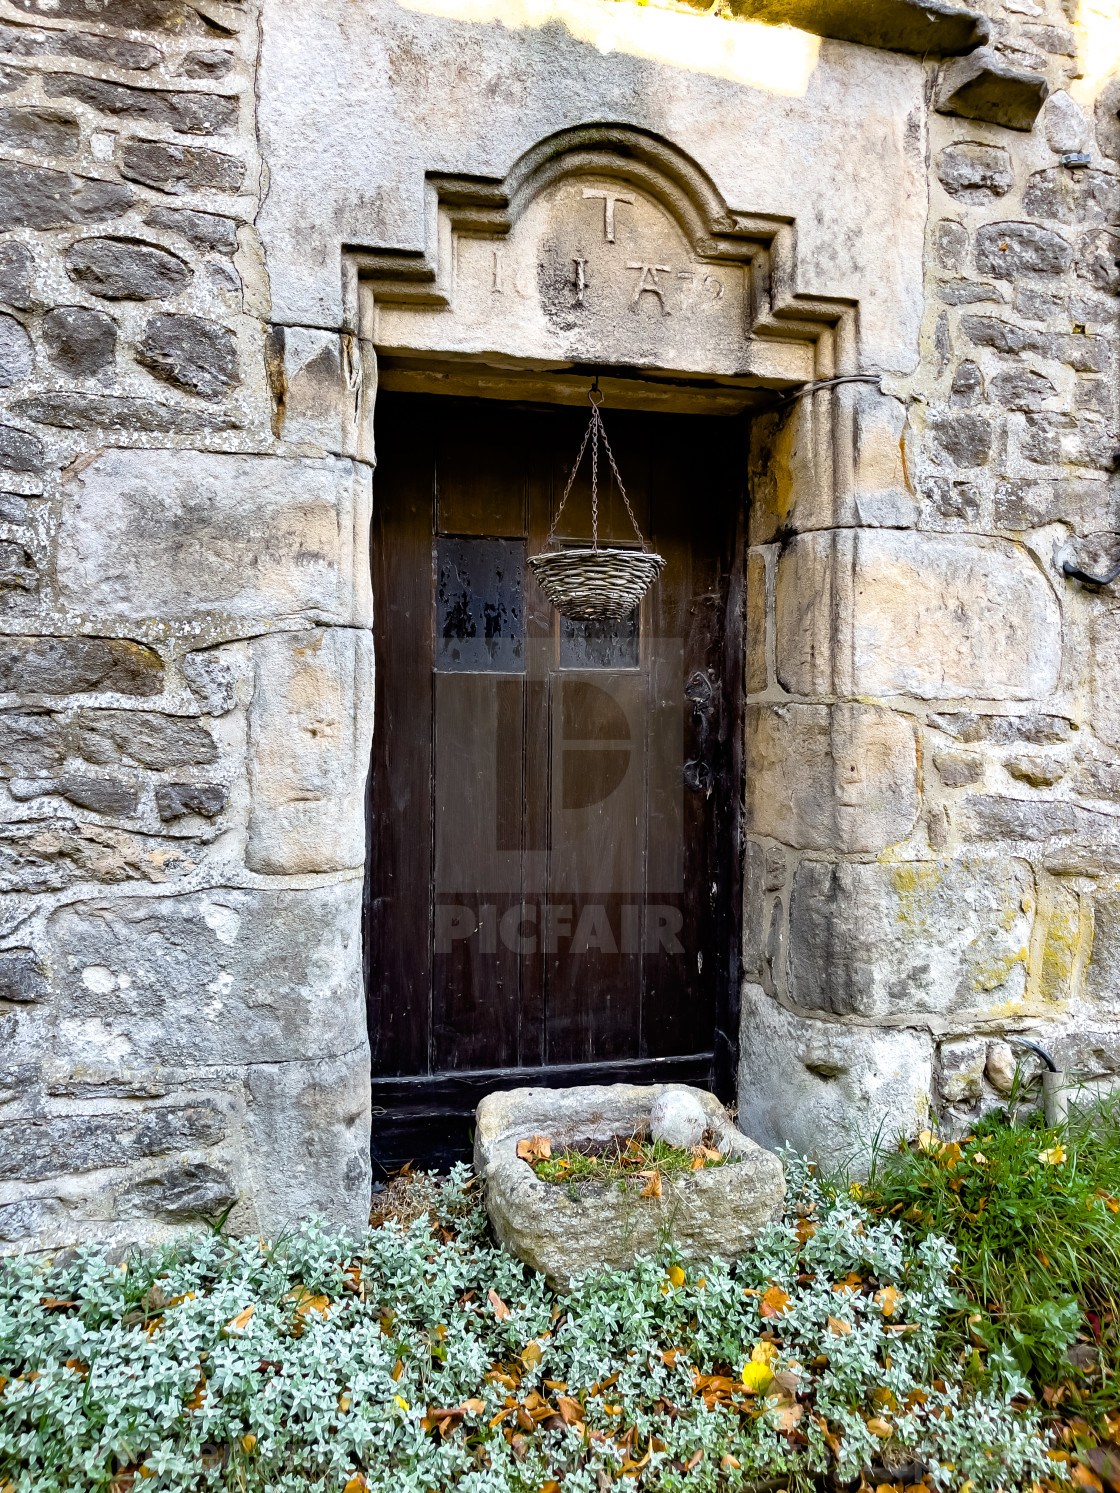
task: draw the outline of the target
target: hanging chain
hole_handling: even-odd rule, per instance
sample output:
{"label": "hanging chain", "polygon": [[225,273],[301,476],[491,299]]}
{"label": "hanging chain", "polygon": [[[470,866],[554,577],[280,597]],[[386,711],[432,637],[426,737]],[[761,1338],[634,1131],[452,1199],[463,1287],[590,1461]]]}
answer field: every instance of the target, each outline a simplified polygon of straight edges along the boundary
{"label": "hanging chain", "polygon": [[589,391],[589,398],[592,408],[591,418],[546,540],[546,545],[553,543],[557,526],[573,485],[590,437],[594,434],[592,445],[592,507],[593,551],[598,552],[598,448],[600,438],[606,451],[610,466],[632,525],[643,550],[648,548],[639,526],[620,476],[616,462],[606,434],[599,407],[594,400],[593,393]]}

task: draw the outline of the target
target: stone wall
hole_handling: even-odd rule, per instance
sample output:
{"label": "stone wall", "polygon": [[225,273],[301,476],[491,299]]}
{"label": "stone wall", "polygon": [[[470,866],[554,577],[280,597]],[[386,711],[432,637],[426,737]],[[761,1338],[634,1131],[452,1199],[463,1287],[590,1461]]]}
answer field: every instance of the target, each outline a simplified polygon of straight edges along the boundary
{"label": "stone wall", "polygon": [[[371,474],[341,413],[347,351],[338,335],[270,327],[269,279],[254,222],[269,178],[256,146],[254,76],[260,34],[253,6],[173,0],[18,0],[0,7],[0,692],[0,1249],[149,1237],[231,1211],[230,1226],[272,1234],[310,1210],[360,1228],[368,1206],[368,1055],[361,976],[360,898],[365,839],[362,799],[372,728],[371,606],[367,550]],[[333,424],[319,410],[330,387]]]}
{"label": "stone wall", "polygon": [[[361,976],[363,797],[373,726],[369,530],[375,331],[362,340],[354,268],[361,258],[420,286],[435,259],[426,171],[490,190],[546,140],[603,119],[679,153],[748,250],[755,354],[794,347],[808,375],[881,373],[884,382],[825,389],[754,423],[748,580],[746,954],[739,1114],[751,1135],[833,1153],[939,1114],[958,1125],[1007,1089],[1010,1033],[1029,1033],[1097,1084],[1120,1072],[1120,613],[1112,592],[1066,579],[1061,564],[1106,565],[1117,545],[1116,355],[1120,96],[1064,0],[989,0],[993,65],[1046,76],[1052,95],[1031,131],[936,113],[942,63],[782,31],[738,48],[731,19],[621,6],[563,9],[563,22],[529,26],[506,0],[315,0],[0,0],[0,1250],[152,1239],[230,1212],[234,1229],[271,1233],[312,1210],[359,1228],[368,1204],[369,1065]],[[680,65],[685,26],[709,32]]]}
{"label": "stone wall", "polygon": [[[917,1132],[933,1114],[958,1130],[1006,1095],[1015,1065],[1008,1035],[1039,1041],[1093,1091],[1120,1076],[1120,716],[1120,618],[1112,588],[1084,585],[1063,575],[1064,560],[1095,573],[1120,557],[1120,436],[1116,409],[1120,225],[1120,157],[1114,8],[1080,6],[1065,0],[990,1],[993,49],[1011,66],[1046,76],[1050,96],[1030,132],[933,112],[928,116],[929,208],[921,363],[911,376],[884,380],[896,401],[900,467],[892,512],[865,510],[843,529],[798,521],[796,449],[806,410],[757,430],[751,562],[768,605],[757,607],[748,727],[747,977],[743,1018],[740,1117],[750,1134],[842,1158],[875,1137]],[[873,394],[847,391],[856,422]],[[1090,165],[1062,164],[1072,154],[1091,155]]]}

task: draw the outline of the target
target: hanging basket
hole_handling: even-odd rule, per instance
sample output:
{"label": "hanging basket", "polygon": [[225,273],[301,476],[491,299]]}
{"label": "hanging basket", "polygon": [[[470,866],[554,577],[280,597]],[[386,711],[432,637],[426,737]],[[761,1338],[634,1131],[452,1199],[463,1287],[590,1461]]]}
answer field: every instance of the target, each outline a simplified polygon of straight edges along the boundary
{"label": "hanging basket", "polygon": [[574,620],[605,619],[617,620],[628,616],[638,605],[665,565],[664,557],[648,551],[634,550],[582,548],[546,551],[530,558],[528,562],[548,600],[564,616]]}
{"label": "hanging basket", "polygon": [[[548,548],[527,560],[548,600],[561,615],[573,620],[619,620],[631,614],[665,566],[665,558],[649,550],[637,522],[620,477],[594,397],[590,395],[592,410],[591,419],[546,542],[553,545],[555,532],[589,440],[592,435],[592,547]],[[597,531],[598,501],[597,491],[598,445],[601,439],[641,549],[599,548]]]}

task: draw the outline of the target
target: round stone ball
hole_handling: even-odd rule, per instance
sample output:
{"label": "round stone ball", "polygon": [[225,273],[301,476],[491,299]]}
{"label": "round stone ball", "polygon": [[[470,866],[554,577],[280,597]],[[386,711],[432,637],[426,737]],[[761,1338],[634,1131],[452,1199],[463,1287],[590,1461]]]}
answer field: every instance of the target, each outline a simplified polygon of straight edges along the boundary
{"label": "round stone ball", "polygon": [[673,1147],[687,1149],[700,1144],[708,1124],[708,1119],[700,1103],[693,1095],[683,1091],[669,1090],[655,1099],[651,1112],[651,1134],[654,1141],[661,1141]]}

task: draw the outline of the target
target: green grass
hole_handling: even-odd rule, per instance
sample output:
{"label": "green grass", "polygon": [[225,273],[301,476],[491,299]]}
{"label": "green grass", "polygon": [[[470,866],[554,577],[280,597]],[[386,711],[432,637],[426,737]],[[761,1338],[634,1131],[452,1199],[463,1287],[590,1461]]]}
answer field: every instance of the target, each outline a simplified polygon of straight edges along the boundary
{"label": "green grass", "polygon": [[1103,1368],[1101,1392],[1115,1402],[1120,1364],[1117,1317],[1120,1300],[1120,1098],[1115,1097],[1074,1109],[1067,1124],[1050,1130],[1036,1112],[1014,1124],[1005,1110],[988,1115],[960,1145],[931,1141],[891,1154],[879,1151],[867,1182],[859,1189],[865,1205],[880,1218],[897,1218],[918,1238],[936,1234],[953,1240],[963,1298],[957,1321],[962,1347],[991,1348],[1006,1346],[1039,1388],[1071,1374],[1067,1353],[1082,1338],[1081,1358],[1091,1360],[1095,1348]]}
{"label": "green grass", "polygon": [[647,1178],[655,1172],[662,1177],[680,1176],[695,1170],[725,1165],[730,1158],[709,1154],[700,1156],[702,1167],[696,1168],[696,1155],[690,1150],[673,1147],[664,1142],[632,1137],[625,1140],[617,1138],[605,1148],[575,1147],[557,1152],[549,1158],[536,1161],[533,1165],[536,1176],[554,1185],[577,1185],[584,1183],[608,1185],[632,1182],[636,1191],[646,1185]]}

